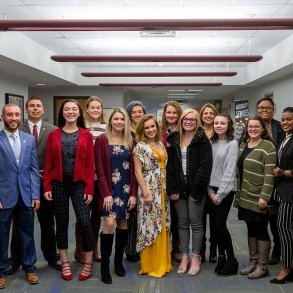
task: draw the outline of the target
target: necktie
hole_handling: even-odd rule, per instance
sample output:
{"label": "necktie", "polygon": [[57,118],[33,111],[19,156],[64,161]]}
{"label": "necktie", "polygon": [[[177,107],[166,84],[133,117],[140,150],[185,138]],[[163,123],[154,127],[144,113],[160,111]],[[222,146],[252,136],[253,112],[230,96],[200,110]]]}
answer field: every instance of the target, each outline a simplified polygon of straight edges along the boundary
{"label": "necktie", "polygon": [[37,126],[35,123],[33,126],[33,135],[35,139],[36,144],[37,146],[38,138],[38,133]]}
{"label": "necktie", "polygon": [[15,135],[16,134],[12,134],[10,135],[13,140],[13,144],[12,147],[18,166],[19,164],[20,154],[21,150],[21,146],[20,141]]}

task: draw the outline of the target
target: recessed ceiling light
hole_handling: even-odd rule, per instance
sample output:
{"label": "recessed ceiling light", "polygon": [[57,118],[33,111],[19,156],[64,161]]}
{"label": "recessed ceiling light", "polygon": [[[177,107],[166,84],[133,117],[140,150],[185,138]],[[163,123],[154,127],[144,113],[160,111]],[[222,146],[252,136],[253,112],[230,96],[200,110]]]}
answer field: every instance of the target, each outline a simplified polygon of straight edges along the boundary
{"label": "recessed ceiling light", "polygon": [[45,84],[43,83],[38,83],[35,85],[40,86],[45,86]]}
{"label": "recessed ceiling light", "polygon": [[149,38],[166,37],[176,37],[176,32],[174,31],[140,31],[140,33],[139,33],[141,38]]}
{"label": "recessed ceiling light", "polygon": [[176,93],[178,94],[175,93],[173,94],[168,94],[168,96],[195,96],[200,94],[198,93]]}
{"label": "recessed ceiling light", "polygon": [[176,89],[167,90],[170,92],[176,92],[191,93],[196,93],[203,92],[203,91],[202,89],[196,90],[189,90],[185,89],[187,90]]}

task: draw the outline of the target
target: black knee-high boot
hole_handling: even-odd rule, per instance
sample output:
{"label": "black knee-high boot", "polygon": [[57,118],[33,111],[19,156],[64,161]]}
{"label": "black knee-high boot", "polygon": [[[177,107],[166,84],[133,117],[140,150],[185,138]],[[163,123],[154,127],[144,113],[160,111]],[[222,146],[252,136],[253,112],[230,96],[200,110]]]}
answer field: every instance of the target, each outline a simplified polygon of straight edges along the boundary
{"label": "black knee-high boot", "polygon": [[106,283],[107,284],[111,284],[112,282],[112,278],[110,272],[109,266],[110,262],[110,258],[112,251],[112,249],[114,234],[103,234],[103,232],[102,231],[100,235],[101,255],[101,276],[102,282]]}
{"label": "black knee-high boot", "polygon": [[128,230],[126,229],[122,229],[116,228],[115,245],[115,255],[114,260],[115,272],[118,276],[123,277],[126,275],[126,272],[122,262],[123,262],[123,256],[127,241],[128,237]]}

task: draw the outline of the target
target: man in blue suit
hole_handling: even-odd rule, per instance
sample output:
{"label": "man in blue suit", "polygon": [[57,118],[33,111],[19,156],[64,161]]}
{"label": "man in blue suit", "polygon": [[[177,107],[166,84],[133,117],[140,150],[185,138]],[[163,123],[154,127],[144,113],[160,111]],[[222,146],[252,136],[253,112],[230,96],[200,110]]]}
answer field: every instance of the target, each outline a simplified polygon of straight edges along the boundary
{"label": "man in blue suit", "polygon": [[11,104],[6,104],[2,110],[2,117],[4,124],[4,128],[0,133],[0,225],[0,289],[6,287],[7,283],[6,277],[8,272],[9,265],[8,256],[9,234],[12,218],[15,216],[17,231],[21,243],[22,261],[22,268],[25,273],[28,283],[33,284],[37,284],[39,279],[36,273],[36,253],[34,239],[34,212],[40,207],[40,184],[36,146],[34,137],[30,135],[18,130],[21,119],[21,110],[17,105]]}

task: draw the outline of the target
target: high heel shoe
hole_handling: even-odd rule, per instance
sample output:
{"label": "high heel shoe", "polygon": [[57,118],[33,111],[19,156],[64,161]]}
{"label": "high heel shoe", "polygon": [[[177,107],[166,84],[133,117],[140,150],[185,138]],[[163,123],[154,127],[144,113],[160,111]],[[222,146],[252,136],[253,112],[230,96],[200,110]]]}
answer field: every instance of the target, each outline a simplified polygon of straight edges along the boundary
{"label": "high heel shoe", "polygon": [[199,274],[200,270],[201,260],[200,254],[192,254],[192,260],[190,268],[188,272],[189,277],[190,276],[194,276],[198,274]]}
{"label": "high heel shoe", "polygon": [[61,279],[62,277],[62,279],[67,281],[72,280],[72,275],[70,266],[68,261],[60,263],[62,264]]}
{"label": "high heel shoe", "polygon": [[93,262],[89,262],[91,263],[85,263],[83,268],[80,274],[79,275],[79,279],[80,281],[84,281],[90,278],[91,278],[92,274],[93,264]]}
{"label": "high heel shoe", "polygon": [[293,281],[293,270],[291,270],[284,278],[280,279],[275,278],[271,280],[270,279],[270,283],[277,284],[283,284],[287,282],[288,281]]}
{"label": "high heel shoe", "polygon": [[182,257],[181,262],[178,268],[177,273],[178,274],[183,274],[187,272],[188,267],[189,259],[187,254],[183,254]]}

